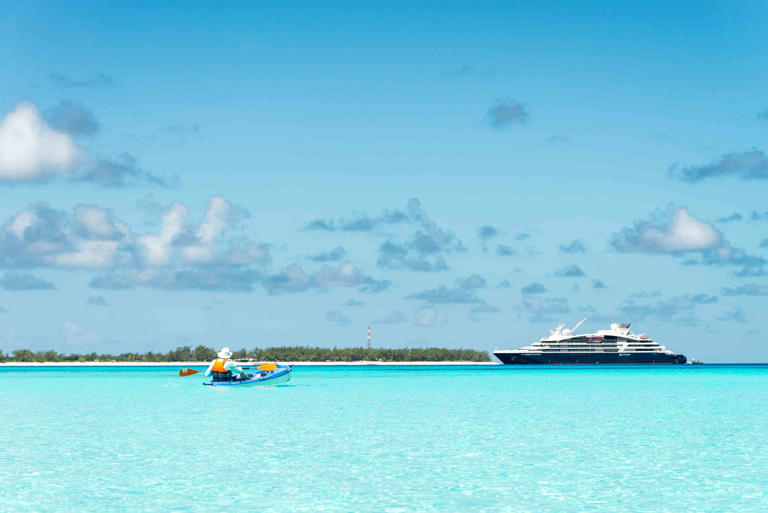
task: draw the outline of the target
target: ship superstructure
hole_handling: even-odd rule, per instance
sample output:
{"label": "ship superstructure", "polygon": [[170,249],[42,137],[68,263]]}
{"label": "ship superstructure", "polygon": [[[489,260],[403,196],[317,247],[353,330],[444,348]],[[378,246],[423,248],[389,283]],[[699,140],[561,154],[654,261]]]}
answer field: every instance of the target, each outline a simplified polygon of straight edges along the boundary
{"label": "ship superstructure", "polygon": [[687,360],[685,356],[673,352],[642,334],[637,335],[631,332],[629,323],[611,324],[609,328],[589,334],[575,334],[576,329],[586,320],[586,318],[570,329],[561,324],[551,331],[549,335],[530,345],[512,350],[498,350],[493,353],[503,364],[684,364]]}

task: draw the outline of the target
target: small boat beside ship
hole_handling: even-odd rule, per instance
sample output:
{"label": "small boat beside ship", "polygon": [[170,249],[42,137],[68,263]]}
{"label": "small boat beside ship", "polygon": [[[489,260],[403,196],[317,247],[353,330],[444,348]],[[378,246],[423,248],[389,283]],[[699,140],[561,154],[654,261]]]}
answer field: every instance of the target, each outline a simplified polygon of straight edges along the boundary
{"label": "small boat beside ship", "polygon": [[497,350],[492,353],[504,364],[684,364],[688,361],[683,354],[677,354],[642,334],[637,335],[631,332],[629,323],[611,324],[609,328],[589,334],[575,334],[576,329],[587,319],[584,319],[570,330],[561,324],[551,331],[549,335],[528,346],[509,350]]}

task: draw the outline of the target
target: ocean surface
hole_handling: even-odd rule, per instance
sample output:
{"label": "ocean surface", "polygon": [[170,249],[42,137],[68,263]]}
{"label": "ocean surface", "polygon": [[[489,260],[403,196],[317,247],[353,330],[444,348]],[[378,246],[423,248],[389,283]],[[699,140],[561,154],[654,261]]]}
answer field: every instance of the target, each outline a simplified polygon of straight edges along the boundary
{"label": "ocean surface", "polygon": [[238,389],[203,387],[201,374],[180,379],[175,368],[0,368],[0,512],[17,512],[234,511],[445,512],[768,512],[768,366],[704,366],[634,367],[295,367],[293,380],[287,385]]}

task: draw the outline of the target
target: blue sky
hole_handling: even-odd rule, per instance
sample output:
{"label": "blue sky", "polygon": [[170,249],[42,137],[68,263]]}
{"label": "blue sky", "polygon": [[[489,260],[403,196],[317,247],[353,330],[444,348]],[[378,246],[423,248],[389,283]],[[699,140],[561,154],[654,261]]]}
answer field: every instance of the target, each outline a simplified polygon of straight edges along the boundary
{"label": "blue sky", "polygon": [[371,323],[375,346],[438,346],[486,349],[517,347],[538,338],[555,324],[588,318],[585,330],[625,321],[671,348],[706,361],[767,361],[768,267],[768,65],[768,6],[765,2],[615,3],[611,2],[339,3],[165,3],[161,6],[0,1],[0,301],[0,350],[53,348],[62,351],[164,350],[181,344],[244,347],[303,344],[330,346],[361,345]]}

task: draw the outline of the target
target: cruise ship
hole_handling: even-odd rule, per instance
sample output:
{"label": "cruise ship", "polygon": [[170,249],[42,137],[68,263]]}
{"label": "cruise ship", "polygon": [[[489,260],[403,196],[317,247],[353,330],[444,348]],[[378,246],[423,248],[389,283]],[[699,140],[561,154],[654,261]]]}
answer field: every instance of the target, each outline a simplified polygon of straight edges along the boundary
{"label": "cruise ship", "polygon": [[609,329],[600,330],[595,333],[578,335],[574,332],[587,319],[584,319],[571,329],[565,328],[563,323],[550,331],[550,335],[528,346],[511,350],[497,350],[492,353],[504,364],[684,364],[688,361],[684,355],[675,353],[641,334],[637,335],[631,332],[629,323],[611,324]]}

